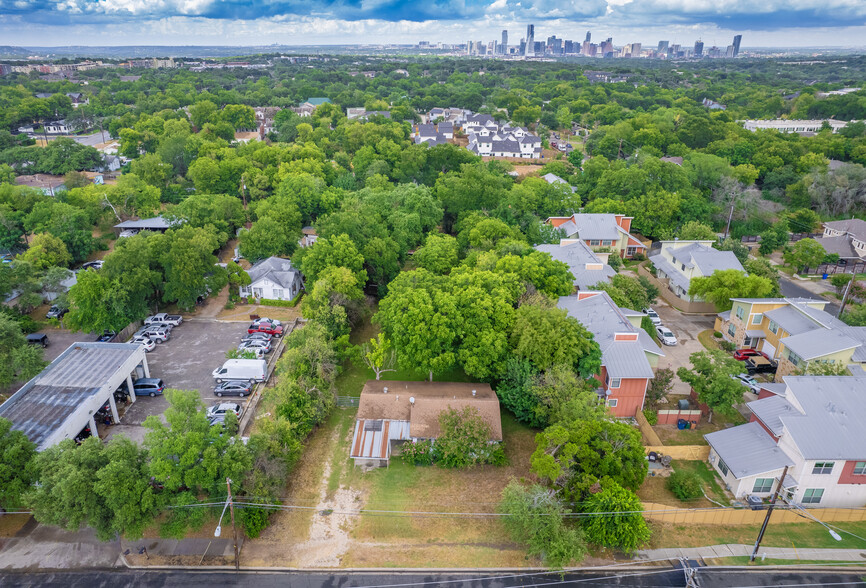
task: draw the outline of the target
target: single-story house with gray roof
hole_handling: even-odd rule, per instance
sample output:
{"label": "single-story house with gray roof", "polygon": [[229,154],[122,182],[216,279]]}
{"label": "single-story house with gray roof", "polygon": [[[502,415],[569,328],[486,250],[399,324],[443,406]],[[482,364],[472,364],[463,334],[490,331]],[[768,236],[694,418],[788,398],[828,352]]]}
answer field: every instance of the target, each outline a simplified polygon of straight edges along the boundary
{"label": "single-story house with gray roof", "polygon": [[304,286],[301,272],[292,266],[291,260],[275,257],[270,257],[254,264],[247,272],[251,279],[251,284],[239,287],[239,293],[240,297],[273,300],[293,300],[300,292]]}

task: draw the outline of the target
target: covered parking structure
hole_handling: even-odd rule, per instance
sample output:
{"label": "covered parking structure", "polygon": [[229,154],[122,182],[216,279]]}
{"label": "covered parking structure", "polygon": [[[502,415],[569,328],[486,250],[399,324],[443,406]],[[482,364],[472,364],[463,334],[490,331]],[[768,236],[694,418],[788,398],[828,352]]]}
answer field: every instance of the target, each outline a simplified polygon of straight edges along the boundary
{"label": "covered parking structure", "polygon": [[22,431],[41,451],[66,439],[75,438],[88,424],[93,434],[97,431],[94,414],[108,403],[115,423],[120,421],[113,393],[126,381],[131,399],[134,403],[133,374],[137,378],[150,376],[144,348],[138,345],[123,343],[75,342],[38,375],[28,382],[0,407],[0,417],[10,420],[14,429]]}

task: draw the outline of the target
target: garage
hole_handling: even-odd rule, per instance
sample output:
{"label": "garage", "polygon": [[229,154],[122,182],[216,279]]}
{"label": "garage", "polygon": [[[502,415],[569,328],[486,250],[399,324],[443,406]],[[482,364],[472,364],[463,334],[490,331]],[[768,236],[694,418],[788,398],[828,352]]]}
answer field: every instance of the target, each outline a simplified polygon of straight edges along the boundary
{"label": "garage", "polygon": [[66,439],[73,439],[88,426],[92,432],[97,431],[94,414],[108,403],[115,424],[120,421],[113,393],[126,381],[130,394],[130,401],[135,401],[132,383],[133,378],[151,377],[143,346],[123,343],[76,342],[71,345],[38,375],[28,382],[0,407],[0,417],[10,420],[13,429],[22,431],[41,451]]}

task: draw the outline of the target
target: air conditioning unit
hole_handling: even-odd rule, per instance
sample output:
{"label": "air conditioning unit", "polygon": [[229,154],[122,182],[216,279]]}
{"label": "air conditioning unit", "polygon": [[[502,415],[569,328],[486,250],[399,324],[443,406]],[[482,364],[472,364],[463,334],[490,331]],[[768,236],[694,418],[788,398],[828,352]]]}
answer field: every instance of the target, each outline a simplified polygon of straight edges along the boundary
{"label": "air conditioning unit", "polygon": [[726,490],[731,491],[731,485],[728,483],[725,484]]}
{"label": "air conditioning unit", "polygon": [[712,464],[714,464],[716,460],[716,456],[711,454],[709,457],[709,462]]}

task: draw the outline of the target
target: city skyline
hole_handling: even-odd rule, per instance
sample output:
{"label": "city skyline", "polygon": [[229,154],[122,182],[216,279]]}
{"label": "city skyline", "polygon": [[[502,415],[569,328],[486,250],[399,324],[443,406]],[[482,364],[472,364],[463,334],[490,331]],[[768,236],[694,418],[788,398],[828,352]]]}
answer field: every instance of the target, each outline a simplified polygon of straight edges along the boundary
{"label": "city skyline", "polygon": [[419,40],[448,43],[465,43],[467,39],[498,39],[503,29],[511,31],[513,46],[529,22],[535,24],[534,40],[546,39],[550,34],[579,41],[588,28],[599,38],[611,37],[651,47],[661,39],[689,47],[699,38],[708,46],[727,46],[734,34],[744,34],[752,47],[866,46],[866,3],[843,0],[799,0],[794,8],[784,0],[732,0],[720,6],[701,0],[590,0],[579,5],[558,3],[551,0],[481,0],[471,3],[454,0],[426,2],[387,0],[341,4],[332,0],[305,2],[294,0],[99,0],[0,0],[0,38],[4,45],[34,46],[155,44],[160,45],[227,45],[274,44],[298,45],[415,43]]}

